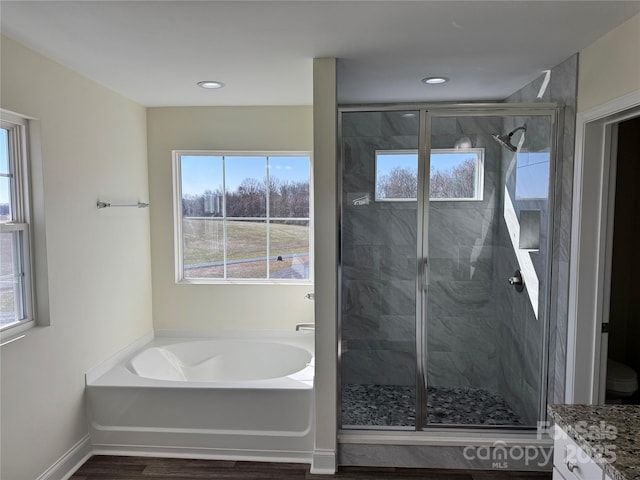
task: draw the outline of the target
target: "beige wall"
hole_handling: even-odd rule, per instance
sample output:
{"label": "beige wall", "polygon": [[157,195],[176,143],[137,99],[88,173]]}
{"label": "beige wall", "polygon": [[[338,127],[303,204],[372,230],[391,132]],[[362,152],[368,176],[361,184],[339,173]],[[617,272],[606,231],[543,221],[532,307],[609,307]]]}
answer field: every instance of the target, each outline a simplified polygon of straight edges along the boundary
{"label": "beige wall", "polygon": [[580,52],[580,60],[578,94],[578,112],[584,111],[632,92],[640,90],[640,14],[637,14]]}
{"label": "beige wall", "polygon": [[88,433],[84,400],[84,373],[151,330],[152,324],[148,210],[130,209],[96,210],[96,200],[127,202],[147,199],[146,120],[144,108],[2,36],[1,65],[1,107],[40,120],[41,130],[50,307],[50,326],[30,330],[24,338],[1,348],[1,479],[34,480]]}
{"label": "beige wall", "polygon": [[305,106],[288,107],[186,107],[150,108],[147,112],[150,198],[151,204],[151,249],[152,253],[154,325],[155,329],[179,329],[208,330],[293,328],[296,323],[313,321],[313,303],[304,297],[305,293],[313,290],[313,285],[199,285],[175,283],[173,214],[172,149],[258,151],[273,150],[312,151],[312,108]]}

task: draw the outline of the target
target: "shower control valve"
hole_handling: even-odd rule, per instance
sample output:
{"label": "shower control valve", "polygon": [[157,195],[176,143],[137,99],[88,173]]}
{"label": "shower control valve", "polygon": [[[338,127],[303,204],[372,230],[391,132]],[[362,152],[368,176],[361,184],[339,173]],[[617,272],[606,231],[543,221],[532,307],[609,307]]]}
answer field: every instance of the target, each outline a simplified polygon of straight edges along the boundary
{"label": "shower control valve", "polygon": [[508,281],[510,285],[514,286],[517,292],[522,292],[524,288],[524,282],[521,271],[517,270],[512,277],[509,277]]}

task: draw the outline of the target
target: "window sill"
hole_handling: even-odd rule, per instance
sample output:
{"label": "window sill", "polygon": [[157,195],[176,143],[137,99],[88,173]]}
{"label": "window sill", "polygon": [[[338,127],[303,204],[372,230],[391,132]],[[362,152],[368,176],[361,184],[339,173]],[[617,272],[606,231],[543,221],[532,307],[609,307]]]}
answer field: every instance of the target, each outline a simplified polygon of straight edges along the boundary
{"label": "window sill", "polygon": [[33,321],[29,321],[8,328],[0,332],[0,347],[7,345],[25,337],[27,332],[31,330],[36,327],[35,322]]}
{"label": "window sill", "polygon": [[312,280],[261,280],[238,279],[178,279],[175,284],[182,285],[260,285],[283,286],[305,286],[314,285]]}

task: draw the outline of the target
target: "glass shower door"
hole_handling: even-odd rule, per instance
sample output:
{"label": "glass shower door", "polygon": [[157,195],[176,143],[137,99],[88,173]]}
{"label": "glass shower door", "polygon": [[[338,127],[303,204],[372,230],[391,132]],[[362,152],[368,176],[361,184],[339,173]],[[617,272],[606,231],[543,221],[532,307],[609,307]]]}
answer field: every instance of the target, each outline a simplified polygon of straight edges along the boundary
{"label": "glass shower door", "polygon": [[554,170],[555,109],[530,107],[517,110],[512,106],[474,109],[341,111],[340,222],[339,308],[340,428],[426,430],[436,426],[533,428],[545,410],[548,301],[551,242],[550,235]]}
{"label": "glass shower door", "polygon": [[466,115],[432,116],[430,124],[429,198],[424,207],[423,248],[429,263],[428,284],[423,290],[426,403],[421,424],[428,426],[535,426],[539,418],[544,392],[544,354],[546,337],[550,209],[550,180],[552,171],[553,115],[547,114],[518,117]]}
{"label": "glass shower door", "polygon": [[416,343],[417,213],[417,155],[419,131],[419,111],[366,111],[362,112],[343,112],[341,118],[342,150],[341,177],[340,342],[341,428],[415,429],[416,395]]}

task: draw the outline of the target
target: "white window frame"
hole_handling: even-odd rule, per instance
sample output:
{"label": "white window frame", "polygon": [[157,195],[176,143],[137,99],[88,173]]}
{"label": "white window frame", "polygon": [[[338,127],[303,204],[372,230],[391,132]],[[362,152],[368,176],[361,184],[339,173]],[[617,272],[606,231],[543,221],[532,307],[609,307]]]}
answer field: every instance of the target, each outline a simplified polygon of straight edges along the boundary
{"label": "white window frame", "polygon": [[29,124],[27,119],[6,111],[1,110],[0,126],[9,131],[9,174],[12,179],[10,193],[12,200],[12,219],[0,222],[0,229],[1,233],[21,232],[20,241],[14,241],[14,250],[18,253],[13,263],[21,265],[23,276],[22,284],[18,287],[23,301],[20,307],[22,314],[22,319],[17,323],[10,324],[0,329],[0,340],[5,340],[20,334],[36,325],[35,316],[35,311],[33,263],[33,246],[30,236],[32,215],[31,214],[29,143]]}
{"label": "white window frame", "polygon": [[[290,285],[312,285],[314,276],[313,248],[314,244],[313,235],[313,156],[311,151],[260,151],[174,150],[172,151],[174,231],[175,283],[180,284],[257,284]],[[309,196],[309,217],[301,218],[295,217],[287,220],[309,221],[309,279],[279,279],[267,278],[261,279],[239,278],[184,278],[182,215],[182,187],[181,156],[216,156],[229,157],[233,156],[256,157],[271,157],[302,156],[309,157],[310,161]],[[269,203],[267,200],[267,215],[264,219],[268,226],[268,220],[277,220],[281,217],[270,218],[268,214],[268,207]],[[246,217],[232,217],[236,220],[246,220]],[[219,222],[228,217],[216,217]],[[269,242],[268,228],[267,230],[267,246]]]}
{"label": "white window frame", "polygon": [[[476,168],[475,185],[476,197],[445,198],[431,197],[428,200],[434,202],[465,201],[483,201],[484,193],[484,166],[485,148],[469,148],[459,149],[453,148],[451,149],[431,149],[430,154],[454,154],[468,153],[473,154],[476,158]],[[397,150],[375,150],[375,168],[374,191],[374,198],[376,202],[410,202],[417,201],[417,198],[377,198],[378,168],[378,155],[409,154],[413,154],[418,155],[418,149],[401,149]]]}

